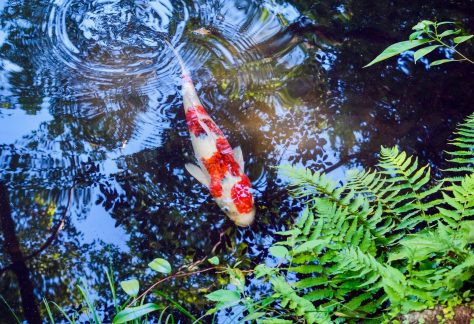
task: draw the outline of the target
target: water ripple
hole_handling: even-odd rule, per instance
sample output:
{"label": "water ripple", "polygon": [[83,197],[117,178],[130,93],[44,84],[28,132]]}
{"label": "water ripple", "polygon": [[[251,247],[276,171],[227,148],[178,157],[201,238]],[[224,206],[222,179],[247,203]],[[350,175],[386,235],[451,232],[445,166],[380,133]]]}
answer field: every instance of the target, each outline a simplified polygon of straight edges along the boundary
{"label": "water ripple", "polygon": [[[178,25],[185,24],[185,20],[179,18],[185,16],[186,8],[179,2],[172,5],[170,1],[165,0],[146,2],[136,2],[113,0],[97,0],[92,2],[85,0],[57,0],[48,7],[48,19],[43,25],[43,32],[47,35],[44,46],[51,63],[58,62],[71,70],[91,79],[104,82],[110,82],[152,72],[157,73],[156,77],[160,77],[160,71],[166,72],[166,68],[173,58],[160,38],[173,33],[182,33],[183,28]],[[171,38],[180,38],[182,34],[175,34]]]}

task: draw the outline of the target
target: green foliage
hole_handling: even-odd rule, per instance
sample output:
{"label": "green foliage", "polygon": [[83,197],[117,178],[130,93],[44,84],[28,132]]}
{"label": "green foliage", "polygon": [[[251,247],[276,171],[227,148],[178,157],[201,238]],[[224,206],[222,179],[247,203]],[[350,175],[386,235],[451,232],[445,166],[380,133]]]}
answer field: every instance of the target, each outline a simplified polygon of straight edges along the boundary
{"label": "green foliage", "polygon": [[153,303],[149,303],[135,307],[128,307],[120,312],[114,317],[113,322],[114,324],[125,323],[134,320],[139,319],[146,315],[150,313],[161,309],[159,306]]}
{"label": "green foliage", "polygon": [[[134,279],[122,281],[119,283],[126,295],[122,300],[121,304],[118,303],[117,293],[115,289],[114,277],[111,271],[106,270],[106,273],[111,291],[116,313],[112,321],[114,323],[148,323],[148,316],[152,313],[160,311],[157,323],[174,323],[174,317],[171,311],[176,310],[182,313],[193,322],[200,322],[194,316],[175,301],[161,291],[154,291],[155,294],[162,297],[171,305],[166,307],[155,303],[145,303],[145,299],[150,289],[146,291],[138,297],[140,286],[138,280]],[[65,321],[72,324],[86,321],[92,323],[99,324],[103,323],[99,310],[91,296],[88,288],[81,282],[77,287],[85,306],[85,307],[68,315],[68,311],[57,304],[43,299],[43,302],[50,322],[55,324],[55,320]],[[150,263],[155,271],[164,272],[171,271],[171,267],[167,260],[161,259],[156,259]],[[56,316],[50,305],[54,306],[61,316]],[[157,315],[152,319],[156,319]]]}
{"label": "green foliage", "polygon": [[132,297],[137,297],[139,290],[139,284],[138,280],[134,279],[130,279],[132,280],[127,280],[120,282],[120,285],[127,295],[131,296]]}
{"label": "green foliage", "polygon": [[460,181],[464,179],[464,174],[474,173],[474,166],[473,162],[474,158],[474,151],[473,147],[474,139],[474,115],[472,115],[467,118],[465,122],[460,125],[454,134],[456,136],[450,143],[454,148],[447,153],[453,158],[447,160],[454,166],[446,170],[451,176],[450,181]]}
{"label": "green foliage", "polygon": [[160,258],[156,258],[151,262],[147,265],[153,270],[161,273],[168,274],[171,272],[171,266],[168,261]]}
{"label": "green foliage", "polygon": [[[272,267],[262,263],[254,269],[254,278],[263,280],[271,286],[271,295],[255,298],[248,296],[241,284],[236,290],[220,290],[232,296],[231,303],[220,302],[213,311],[239,304],[246,308],[246,318],[255,318],[257,322],[264,323],[271,318],[282,320],[303,320],[308,323],[356,322],[362,319],[380,322],[397,315],[464,298],[469,285],[474,284],[474,256],[472,248],[474,239],[474,113],[459,127],[451,144],[455,148],[449,154],[454,167],[445,171],[448,176],[440,181],[433,179],[428,165],[420,166],[418,159],[394,148],[382,148],[376,170],[353,170],[348,172],[346,182],[335,183],[325,174],[291,166],[280,166],[281,171],[290,179],[290,190],[295,197],[305,201],[306,207],[292,228],[277,234],[283,237],[268,250],[280,264]],[[213,301],[223,301],[212,293],[206,296]]]}
{"label": "green foliage", "polygon": [[238,292],[234,291],[226,290],[222,289],[213,292],[207,295],[206,294],[206,298],[212,301],[221,302],[230,302],[235,301],[240,299],[240,295]]}
{"label": "green foliage", "polygon": [[208,261],[210,264],[215,265],[219,265],[220,261],[218,257],[216,256],[209,258]]}
{"label": "green foliage", "polygon": [[[440,59],[431,62],[430,66],[435,66],[450,62],[461,61],[465,61],[474,64],[474,62],[457,50],[457,46],[471,39],[474,35],[462,35],[462,30],[456,27],[455,23],[446,21],[441,23],[424,20],[413,26],[414,32],[409,36],[409,40],[396,43],[389,46],[373,60],[364,67],[367,67],[407,51],[423,45],[423,47],[414,52],[414,59],[415,63],[421,58],[429,54],[439,48],[443,48],[448,50],[452,53],[458,54],[459,58]],[[448,29],[453,26],[454,29]]]}
{"label": "green foliage", "polygon": [[10,313],[17,323],[21,323],[17,315],[13,309],[10,305],[5,299],[2,295],[0,295],[0,299],[5,305],[8,309]]}

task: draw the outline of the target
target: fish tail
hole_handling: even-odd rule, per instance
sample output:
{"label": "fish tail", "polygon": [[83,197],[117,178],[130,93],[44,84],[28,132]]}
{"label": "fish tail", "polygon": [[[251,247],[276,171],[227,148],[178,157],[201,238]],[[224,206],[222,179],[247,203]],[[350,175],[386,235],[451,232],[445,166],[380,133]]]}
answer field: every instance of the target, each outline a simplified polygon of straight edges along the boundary
{"label": "fish tail", "polygon": [[173,52],[179,63],[182,73],[183,77],[190,77],[190,74],[188,69],[187,69],[183,59],[182,58],[182,57],[172,44],[166,39],[164,39],[164,41],[167,45]]}

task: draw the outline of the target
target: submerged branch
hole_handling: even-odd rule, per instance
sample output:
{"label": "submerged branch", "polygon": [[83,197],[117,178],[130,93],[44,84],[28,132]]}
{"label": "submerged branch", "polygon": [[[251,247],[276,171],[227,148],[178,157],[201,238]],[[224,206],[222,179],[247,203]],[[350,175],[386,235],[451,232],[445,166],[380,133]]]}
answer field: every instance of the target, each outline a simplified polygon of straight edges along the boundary
{"label": "submerged branch", "polygon": [[[69,210],[72,203],[72,199],[74,186],[69,189],[68,199],[67,204],[62,214],[60,219],[56,225],[51,229],[51,234],[39,248],[28,255],[23,259],[25,262],[37,256],[47,249],[55,240],[58,236],[60,231],[64,228],[65,220],[67,214]],[[14,261],[13,263],[7,266],[0,269],[0,274],[6,271],[11,270],[14,265]]]}
{"label": "submerged branch", "polygon": [[193,275],[218,269],[223,270],[225,270],[225,267],[219,266],[216,266],[208,268],[192,272],[184,273],[179,273],[179,272],[161,279],[155,283],[147,289],[141,294],[132,301],[127,307],[131,307],[132,306],[138,301],[144,297],[152,290],[160,284],[171,279],[181,278],[186,277]]}
{"label": "submerged branch", "polygon": [[34,292],[34,287],[31,279],[29,267],[27,267],[25,258],[21,249],[19,240],[16,233],[16,225],[11,213],[10,201],[7,186],[2,182],[0,182],[0,218],[1,228],[4,238],[4,248],[11,259],[12,263],[9,267],[14,273],[17,279],[20,290],[21,301],[24,315],[28,323],[41,323],[41,317],[38,309]]}
{"label": "submerged branch", "polygon": [[[163,282],[172,279],[185,277],[217,269],[225,270],[224,267],[215,266],[208,268],[191,272],[183,272],[179,271],[172,275],[166,277],[156,282],[142,293],[142,294],[134,299],[127,307],[131,307],[139,300],[147,295],[150,291]],[[195,268],[201,264],[208,259],[209,255],[208,255],[190,265],[186,266],[186,268],[191,269]],[[225,234],[225,231],[222,231],[219,236],[219,240],[213,247],[210,254],[214,253],[218,246],[222,244],[222,240]]]}

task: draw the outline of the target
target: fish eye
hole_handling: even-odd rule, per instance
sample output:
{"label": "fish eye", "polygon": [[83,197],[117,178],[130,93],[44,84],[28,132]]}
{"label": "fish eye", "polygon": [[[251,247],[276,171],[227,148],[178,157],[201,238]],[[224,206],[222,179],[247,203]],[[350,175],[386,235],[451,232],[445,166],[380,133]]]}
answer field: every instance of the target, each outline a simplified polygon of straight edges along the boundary
{"label": "fish eye", "polygon": [[229,212],[230,210],[231,209],[227,206],[223,206],[225,207],[222,207],[222,210],[225,212]]}

